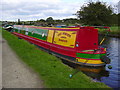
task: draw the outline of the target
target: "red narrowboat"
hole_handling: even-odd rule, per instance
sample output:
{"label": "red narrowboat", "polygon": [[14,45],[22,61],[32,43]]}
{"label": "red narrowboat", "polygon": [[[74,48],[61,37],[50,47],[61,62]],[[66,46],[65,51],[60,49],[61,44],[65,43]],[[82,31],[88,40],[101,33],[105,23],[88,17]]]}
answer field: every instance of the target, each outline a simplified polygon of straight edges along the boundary
{"label": "red narrowboat", "polygon": [[89,66],[105,66],[105,65],[110,63],[110,60],[107,58],[106,53],[106,48],[101,48],[98,43],[98,30],[93,27],[87,27],[89,26],[81,27],[62,28],[50,27],[42,27],[36,26],[18,25],[14,25],[14,29],[13,29],[12,33],[20,38],[24,39],[32,43],[33,43],[43,49],[48,51],[48,52],[53,54],[66,60],[77,64]]}

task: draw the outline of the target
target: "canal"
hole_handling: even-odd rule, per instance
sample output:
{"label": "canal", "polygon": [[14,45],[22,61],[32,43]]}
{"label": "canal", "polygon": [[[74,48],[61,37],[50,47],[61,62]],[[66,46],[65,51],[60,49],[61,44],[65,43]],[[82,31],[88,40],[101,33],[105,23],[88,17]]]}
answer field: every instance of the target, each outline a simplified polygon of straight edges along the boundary
{"label": "canal", "polygon": [[120,81],[120,64],[118,64],[119,60],[118,62],[120,54],[119,52],[118,54],[119,50],[118,52],[119,49],[118,49],[120,46],[120,39],[118,38],[112,38],[108,37],[102,45],[102,47],[103,47],[107,48],[108,56],[111,60],[111,64],[108,64],[112,66],[112,69],[109,69],[107,64],[106,67],[98,67],[100,68],[96,67],[91,67],[79,66],[69,62],[65,61],[62,62],[64,63],[75,69],[79,71],[81,71],[85,74],[93,79],[93,81],[98,82],[102,82],[109,86],[109,87],[114,88],[119,88],[120,86],[118,85]]}
{"label": "canal", "polygon": [[108,56],[111,60],[112,69],[109,69],[107,68],[108,64],[105,69],[109,72],[109,73],[108,77],[101,77],[101,82],[103,82],[107,85],[113,88],[117,88],[120,87],[118,84],[119,84],[120,80],[120,66],[119,61],[120,57],[119,59],[120,53],[119,54],[120,43],[120,39],[118,38],[109,38],[111,37],[107,38],[107,39],[103,44],[102,46],[107,48],[107,50],[109,54]]}

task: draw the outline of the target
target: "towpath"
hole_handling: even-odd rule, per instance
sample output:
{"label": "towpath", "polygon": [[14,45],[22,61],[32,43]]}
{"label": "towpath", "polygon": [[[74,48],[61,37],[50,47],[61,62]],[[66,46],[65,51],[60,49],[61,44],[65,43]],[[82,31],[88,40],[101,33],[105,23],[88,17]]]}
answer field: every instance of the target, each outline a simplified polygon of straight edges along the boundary
{"label": "towpath", "polygon": [[23,62],[22,62],[16,54],[11,49],[8,45],[6,41],[7,40],[2,39],[2,41],[0,41],[0,44],[2,44],[2,87],[5,88],[43,88],[43,81],[41,80],[40,79],[37,74],[38,73],[36,73],[31,69]]}

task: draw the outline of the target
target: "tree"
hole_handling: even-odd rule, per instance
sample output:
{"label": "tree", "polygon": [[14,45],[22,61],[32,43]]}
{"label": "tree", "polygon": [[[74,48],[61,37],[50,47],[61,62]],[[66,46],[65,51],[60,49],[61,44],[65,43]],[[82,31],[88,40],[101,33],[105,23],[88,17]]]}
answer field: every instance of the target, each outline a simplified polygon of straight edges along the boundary
{"label": "tree", "polygon": [[46,20],[46,21],[48,24],[49,25],[54,24],[54,21],[52,17],[48,17]]}
{"label": "tree", "polygon": [[45,22],[45,20],[43,19],[38,20],[41,22]]}
{"label": "tree", "polygon": [[67,24],[71,24],[80,23],[80,20],[79,20],[75,18],[69,18],[67,19],[63,19],[63,21]]}
{"label": "tree", "polygon": [[96,26],[101,25],[109,25],[109,24],[111,20],[110,19],[112,14],[112,10],[111,6],[107,6],[106,3],[103,3],[98,1],[96,2],[88,2],[88,4],[87,5],[83,5],[79,11],[78,10],[76,14],[77,16],[81,21],[83,23],[88,25],[92,25]]}
{"label": "tree", "polygon": [[63,22],[63,20],[57,19],[59,20],[54,20],[54,25],[62,24]]}
{"label": "tree", "polygon": [[[118,20],[119,22],[120,20],[120,12],[118,15]],[[120,26],[120,23],[118,22],[118,26]]]}
{"label": "tree", "polygon": [[112,14],[111,23],[112,26],[118,26],[118,14],[114,14],[116,13]]}
{"label": "tree", "polygon": [[21,22],[19,18],[18,21],[18,25],[21,25]]}

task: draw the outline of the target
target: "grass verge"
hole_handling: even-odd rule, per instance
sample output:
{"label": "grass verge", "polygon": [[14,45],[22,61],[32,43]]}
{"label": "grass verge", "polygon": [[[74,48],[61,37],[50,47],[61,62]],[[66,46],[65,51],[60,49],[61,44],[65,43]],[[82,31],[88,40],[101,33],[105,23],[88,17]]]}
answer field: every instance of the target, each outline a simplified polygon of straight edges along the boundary
{"label": "grass verge", "polygon": [[44,86],[47,88],[110,88],[103,83],[95,82],[94,83],[91,79],[81,72],[79,72],[74,76],[70,80],[69,75],[75,70],[71,68],[70,68],[62,63],[59,59],[51,55],[36,48],[34,45],[30,44],[26,41],[22,39],[19,39],[15,36],[8,32],[4,30],[3,30],[2,34],[3,36],[7,41],[9,45],[24,62],[39,74],[39,75],[44,82]]}
{"label": "grass verge", "polygon": [[[112,26],[111,28],[110,26],[110,31],[108,35],[109,36],[113,37],[117,37],[120,38],[119,33],[120,35],[120,27],[116,26]],[[106,30],[102,29],[97,29],[99,30],[99,34],[105,35],[106,34]]]}

